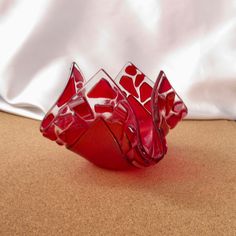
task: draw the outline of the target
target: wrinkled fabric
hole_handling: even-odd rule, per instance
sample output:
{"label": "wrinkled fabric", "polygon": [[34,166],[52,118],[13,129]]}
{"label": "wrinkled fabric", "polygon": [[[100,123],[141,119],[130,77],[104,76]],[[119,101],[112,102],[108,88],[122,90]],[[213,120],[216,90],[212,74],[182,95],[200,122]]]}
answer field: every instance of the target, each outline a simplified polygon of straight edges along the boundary
{"label": "wrinkled fabric", "polygon": [[37,119],[41,119],[56,100],[66,85],[72,61],[77,62],[87,80],[101,68],[104,68],[113,79],[127,61],[131,61],[154,82],[160,70],[164,70],[171,83],[188,107],[189,111],[188,118],[207,119],[225,118],[230,119],[236,119],[236,0],[230,0],[180,0],[176,1],[168,0],[99,0],[78,1],[46,0],[37,1],[23,0],[0,0],[0,110]]}

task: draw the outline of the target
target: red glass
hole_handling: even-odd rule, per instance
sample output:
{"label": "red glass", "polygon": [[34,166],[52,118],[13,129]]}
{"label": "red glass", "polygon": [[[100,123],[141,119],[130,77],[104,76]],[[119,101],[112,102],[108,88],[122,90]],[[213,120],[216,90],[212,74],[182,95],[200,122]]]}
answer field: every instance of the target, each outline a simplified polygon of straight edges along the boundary
{"label": "red glass", "polygon": [[103,69],[97,73],[86,83],[77,65],[73,63],[70,76],[66,87],[56,103],[49,111],[46,115],[41,124],[40,130],[44,136],[56,142],[60,145],[64,145],[70,150],[82,156],[96,165],[105,168],[120,170],[135,167],[147,167],[155,164],[160,161],[167,152],[166,137],[170,129],[174,128],[180,120],[186,116],[187,112],[187,108],[170,84],[165,74],[161,71],[155,83],[150,80],[136,67],[131,63],[126,64],[114,81],[111,78]]}

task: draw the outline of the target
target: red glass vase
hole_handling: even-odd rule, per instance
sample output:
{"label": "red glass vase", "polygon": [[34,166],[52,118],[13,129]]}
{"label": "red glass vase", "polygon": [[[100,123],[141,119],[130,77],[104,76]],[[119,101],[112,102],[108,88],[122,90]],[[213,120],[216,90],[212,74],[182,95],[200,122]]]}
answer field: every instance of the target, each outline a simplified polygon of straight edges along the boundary
{"label": "red glass vase", "polygon": [[86,83],[77,65],[73,63],[70,76],[65,89],[55,104],[46,115],[41,124],[40,130],[44,136],[56,142],[60,145],[64,145],[70,150],[78,154],[98,166],[105,168],[120,170],[135,167],[147,167],[155,164],[159,162],[167,152],[166,137],[170,129],[174,128],[177,124],[187,113],[187,108],[170,84],[165,74],[161,71],[155,83],[150,80],[136,67],[131,63],[127,63],[114,81],[103,69],[98,72]]}

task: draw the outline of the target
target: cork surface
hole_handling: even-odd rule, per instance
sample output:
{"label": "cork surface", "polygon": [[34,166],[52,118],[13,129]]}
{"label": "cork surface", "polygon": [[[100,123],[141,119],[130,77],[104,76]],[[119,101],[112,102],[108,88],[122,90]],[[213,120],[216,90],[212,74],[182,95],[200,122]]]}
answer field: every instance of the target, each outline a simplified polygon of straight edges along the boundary
{"label": "cork surface", "polygon": [[155,167],[135,171],[123,172],[117,172],[101,169],[94,166],[73,153],[42,137],[39,131],[39,122],[32,120],[3,113],[0,113],[0,235],[134,235],[236,235],[236,122],[231,121],[184,121],[168,135],[169,152],[167,156]]}

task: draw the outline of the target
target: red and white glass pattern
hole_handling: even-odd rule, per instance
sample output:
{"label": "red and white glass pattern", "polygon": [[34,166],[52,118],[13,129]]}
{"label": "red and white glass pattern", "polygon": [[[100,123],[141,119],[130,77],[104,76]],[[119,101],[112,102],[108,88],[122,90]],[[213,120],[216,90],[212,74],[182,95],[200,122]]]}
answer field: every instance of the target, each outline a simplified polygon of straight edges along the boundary
{"label": "red and white glass pattern", "polygon": [[129,62],[125,66],[114,80],[102,69],[98,72],[86,83],[77,65],[73,63],[70,76],[66,87],[54,106],[49,111],[41,123],[40,130],[44,136],[56,142],[60,145],[64,145],[70,150],[85,158],[96,165],[105,168],[120,170],[135,167],[147,167],[155,164],[163,158],[167,151],[166,140],[166,136],[170,129],[174,128],[178,122],[186,116],[187,112],[187,108],[170,84],[165,74],[161,71],[155,83],[148,79],[136,66]]}

